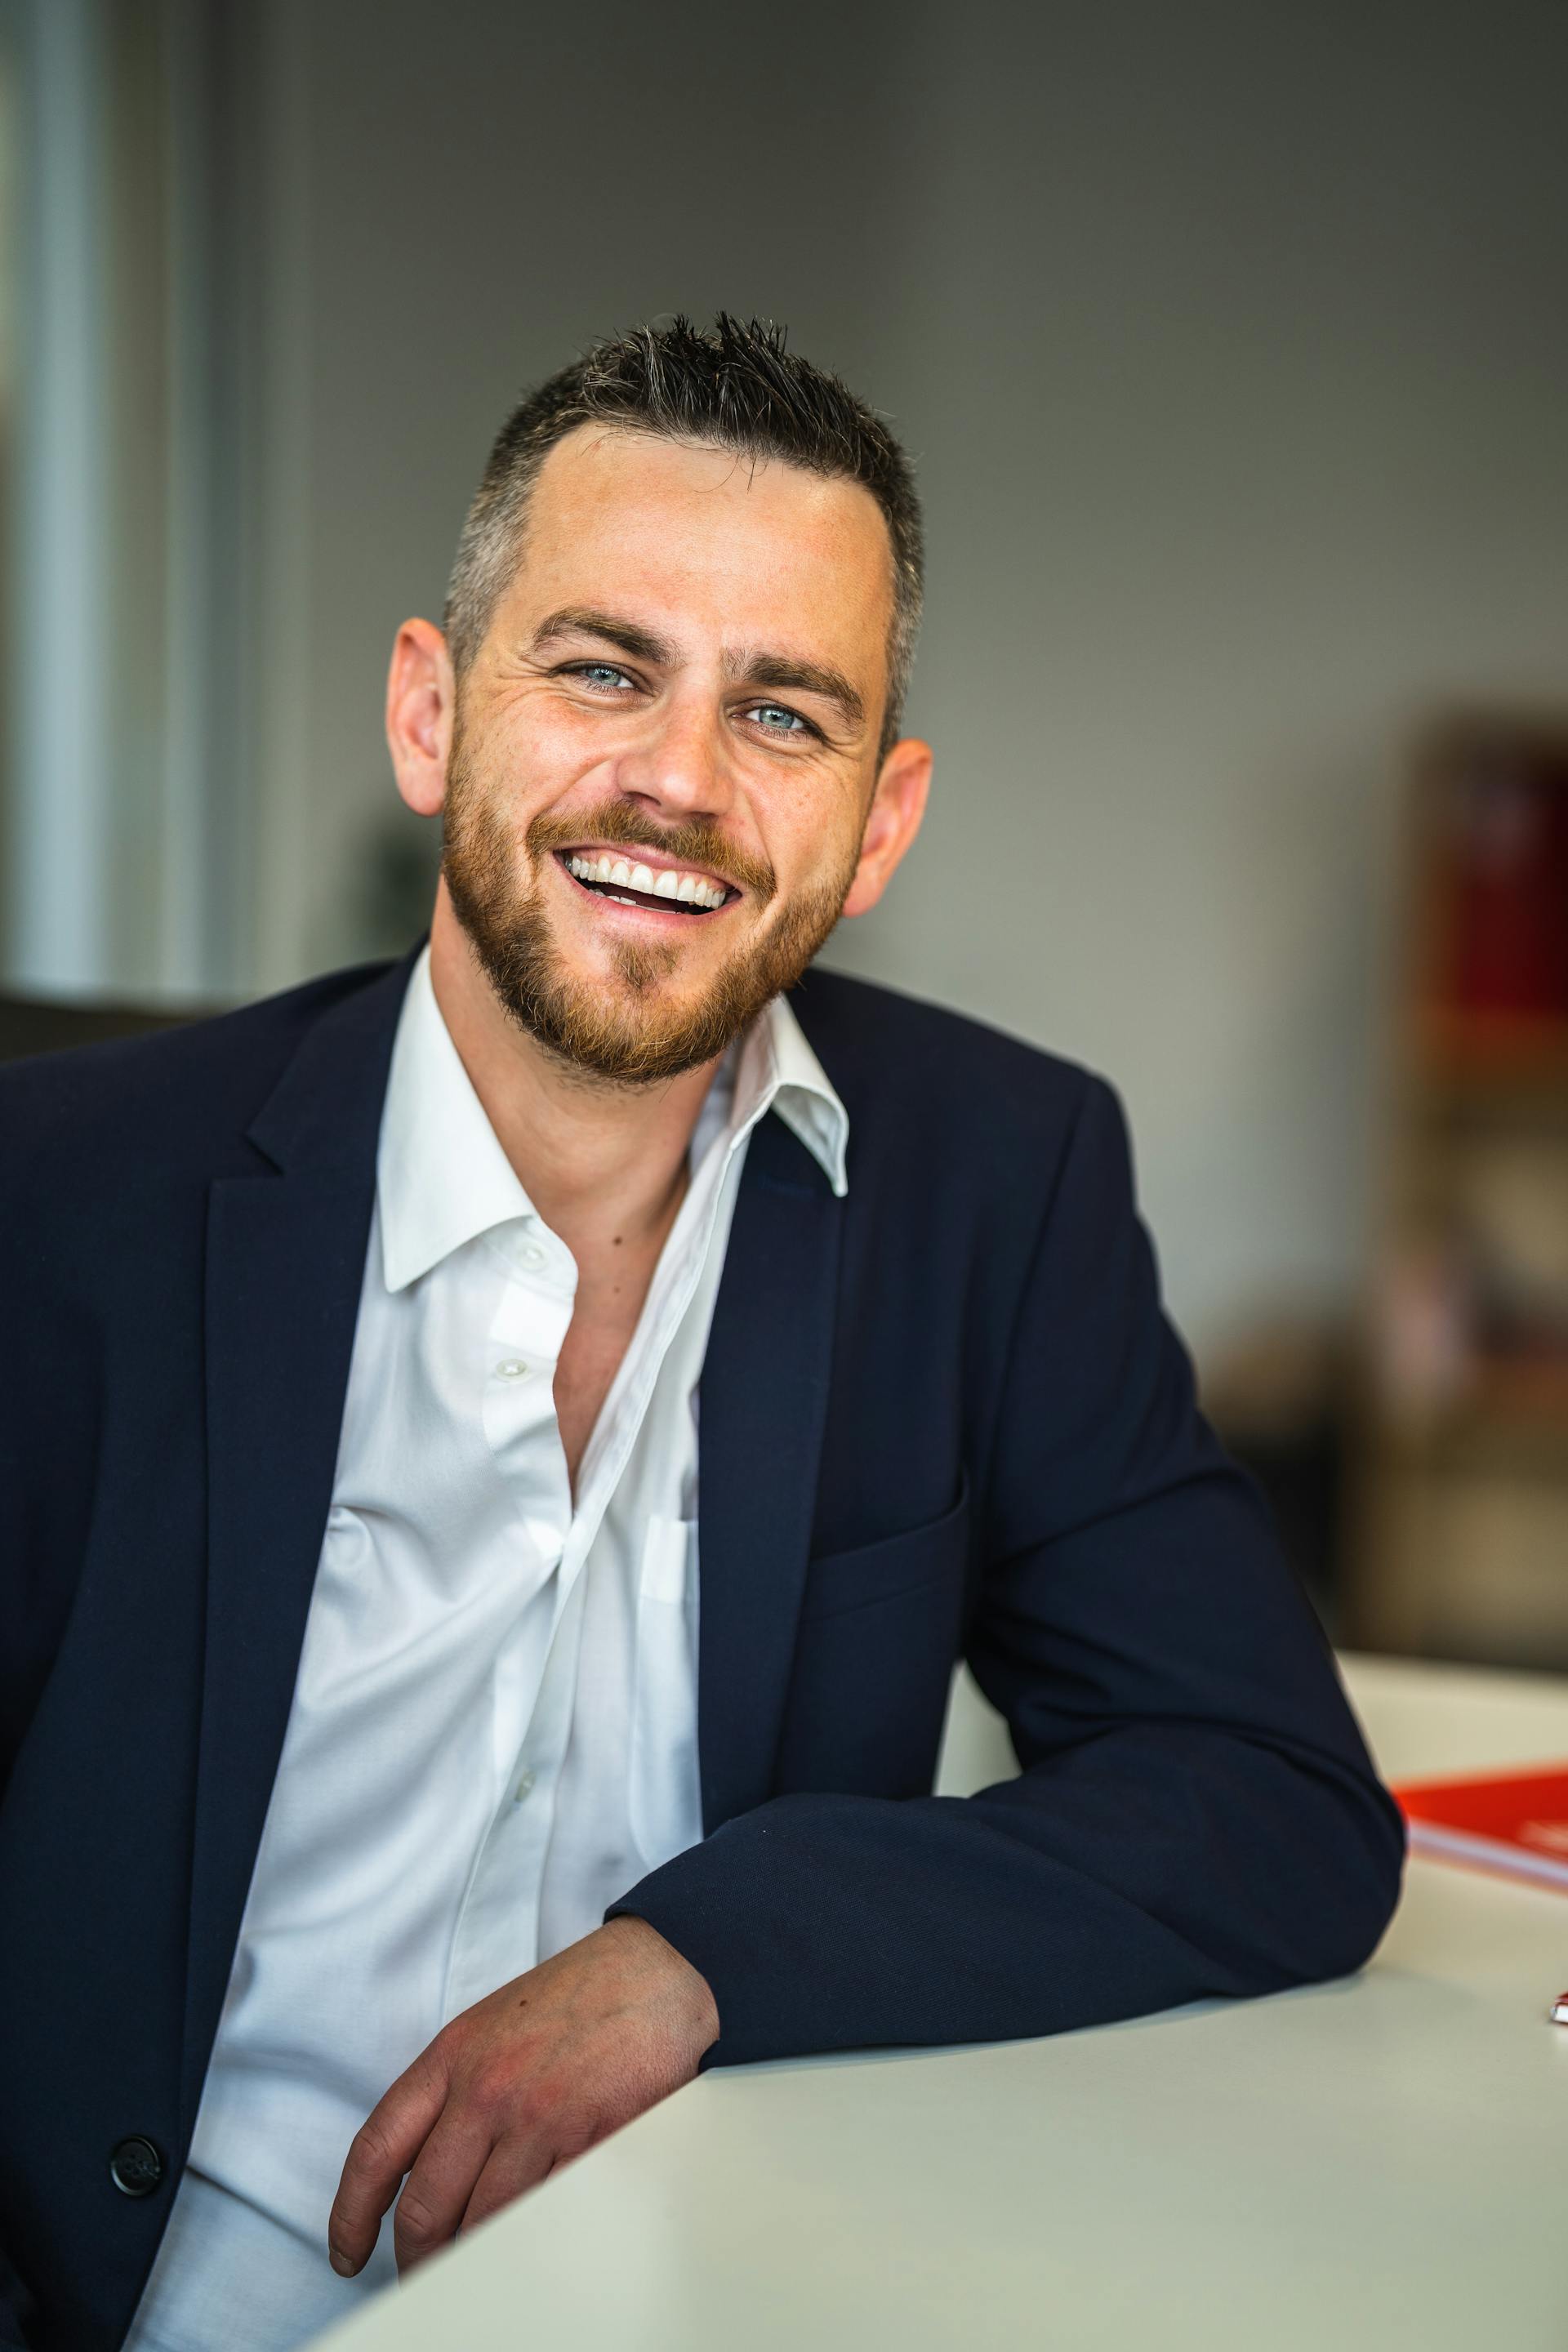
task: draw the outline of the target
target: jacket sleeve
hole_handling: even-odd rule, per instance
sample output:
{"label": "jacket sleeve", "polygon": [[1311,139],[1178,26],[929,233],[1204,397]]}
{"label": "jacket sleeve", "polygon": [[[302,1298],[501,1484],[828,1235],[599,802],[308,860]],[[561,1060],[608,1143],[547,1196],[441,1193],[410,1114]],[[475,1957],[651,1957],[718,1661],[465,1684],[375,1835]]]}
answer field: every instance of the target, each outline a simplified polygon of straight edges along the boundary
{"label": "jacket sleeve", "polygon": [[28,2352],[30,2340],[26,2323],[34,2307],[33,2299],[22,2284],[13,2264],[0,2244],[0,2352]]}
{"label": "jacket sleeve", "polygon": [[965,1648],[977,1680],[1008,1721],[1021,1774],[966,1799],[794,1795],[765,1802],[648,1875],[613,1908],[645,1917],[709,1979],[721,2021],[716,2064],[855,2046],[948,2043],[1050,2033],[1212,1996],[1252,1995],[1352,1971],[1370,1956],[1396,1903],[1405,1845],[1397,1810],[1377,1781],[1313,1615],[1284,1560],[1256,1486],[1226,1456],[1196,1408],[1190,1362],[1161,1308],[1153,1253],[1135,1210],[1126,1127],[1111,1089],[1089,1078],[1049,1191],[1011,1338],[989,1461],[978,1463],[983,1559]]}

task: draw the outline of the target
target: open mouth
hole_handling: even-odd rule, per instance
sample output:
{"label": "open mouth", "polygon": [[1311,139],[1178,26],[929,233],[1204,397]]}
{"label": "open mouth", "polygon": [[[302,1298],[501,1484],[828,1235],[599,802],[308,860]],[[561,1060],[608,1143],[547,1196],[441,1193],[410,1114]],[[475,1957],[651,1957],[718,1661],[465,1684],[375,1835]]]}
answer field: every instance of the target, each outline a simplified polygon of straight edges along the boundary
{"label": "open mouth", "polygon": [[710,876],[674,866],[655,866],[622,854],[586,850],[556,852],[559,864],[583,890],[630,908],[659,913],[698,918],[714,914],[742,893]]}

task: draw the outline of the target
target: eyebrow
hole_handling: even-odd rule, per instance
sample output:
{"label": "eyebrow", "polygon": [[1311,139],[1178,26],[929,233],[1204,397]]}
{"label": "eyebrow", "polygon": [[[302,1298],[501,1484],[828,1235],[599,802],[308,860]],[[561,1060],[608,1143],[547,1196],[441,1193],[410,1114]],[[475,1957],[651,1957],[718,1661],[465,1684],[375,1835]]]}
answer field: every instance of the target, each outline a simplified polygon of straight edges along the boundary
{"label": "eyebrow", "polygon": [[[727,655],[723,667],[730,680],[760,688],[801,691],[815,695],[835,705],[846,725],[857,730],[865,724],[864,698],[842,672],[831,666],[763,652]],[[533,635],[534,652],[564,637],[587,635],[599,638],[637,659],[670,669],[681,666],[677,649],[667,640],[626,617],[587,607],[568,605],[548,615]]]}
{"label": "eyebrow", "polygon": [[663,667],[677,667],[678,658],[674,647],[667,641],[625,618],[590,608],[574,606],[563,608],[548,616],[534,632],[533,650],[567,635],[588,635],[602,638],[634,657]]}
{"label": "eyebrow", "polygon": [[865,711],[862,698],[843,673],[833,667],[764,652],[727,657],[726,673],[736,681],[758,688],[802,691],[816,695],[834,704],[848,726],[858,729],[864,722]]}

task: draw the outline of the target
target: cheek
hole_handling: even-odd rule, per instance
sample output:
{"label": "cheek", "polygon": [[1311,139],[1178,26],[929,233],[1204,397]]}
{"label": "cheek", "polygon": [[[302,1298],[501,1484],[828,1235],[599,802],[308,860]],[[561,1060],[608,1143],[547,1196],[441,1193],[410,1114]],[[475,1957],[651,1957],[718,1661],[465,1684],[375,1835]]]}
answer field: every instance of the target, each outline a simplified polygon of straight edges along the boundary
{"label": "cheek", "polygon": [[862,826],[858,808],[849,804],[844,791],[829,788],[792,795],[787,803],[769,812],[762,833],[765,847],[780,880],[781,896],[787,898],[843,879],[858,860]]}
{"label": "cheek", "polygon": [[805,828],[789,846],[795,876],[794,894],[812,894],[816,891],[833,891],[840,896],[848,888],[860,861],[860,817],[836,799],[809,828]]}
{"label": "cheek", "polygon": [[520,699],[500,716],[489,737],[489,767],[500,785],[531,810],[544,804],[560,791],[607,757],[603,722],[594,711],[582,712],[545,698]]}

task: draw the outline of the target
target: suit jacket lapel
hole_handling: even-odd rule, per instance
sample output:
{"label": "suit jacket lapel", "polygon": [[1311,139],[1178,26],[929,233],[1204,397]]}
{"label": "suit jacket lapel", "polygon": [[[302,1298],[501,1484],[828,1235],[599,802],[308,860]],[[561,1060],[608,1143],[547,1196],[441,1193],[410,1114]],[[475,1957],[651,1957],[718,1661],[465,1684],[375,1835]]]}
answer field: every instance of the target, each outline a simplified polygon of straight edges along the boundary
{"label": "suit jacket lapel", "polygon": [[184,2088],[187,2119],[194,2120],[285,1730],[331,1487],[374,1190],[376,1145],[390,1051],[409,967],[406,961],[326,1013],[306,1037],[248,1134],[275,1171],[215,1181],[209,1197],[205,1325],[208,1482],[208,1572],[203,1711],[194,1843]]}
{"label": "suit jacket lapel", "polygon": [[775,1115],[769,1115],[752,1135],[708,1344],[700,1388],[699,1739],[705,1831],[765,1799],[771,1789],[808,1551],[829,1383],[842,1210],[815,1159]]}

